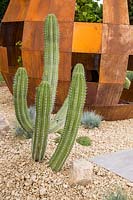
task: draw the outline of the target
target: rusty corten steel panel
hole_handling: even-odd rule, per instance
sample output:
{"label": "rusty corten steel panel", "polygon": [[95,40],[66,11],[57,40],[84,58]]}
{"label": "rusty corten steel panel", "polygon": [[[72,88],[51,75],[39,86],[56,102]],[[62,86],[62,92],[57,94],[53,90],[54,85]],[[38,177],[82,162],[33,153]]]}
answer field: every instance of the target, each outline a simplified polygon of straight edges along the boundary
{"label": "rusty corten steel panel", "polygon": [[102,53],[115,54],[125,54],[129,55],[130,51],[130,29],[129,25],[120,25],[104,24],[103,27],[102,47]]}
{"label": "rusty corten steel panel", "polygon": [[98,86],[96,101],[96,105],[108,106],[113,105],[111,106],[118,104],[119,102],[120,97],[123,89],[123,84],[113,83],[99,83]]}
{"label": "rusty corten steel panel", "polygon": [[7,53],[7,49],[4,47],[0,47],[0,72],[1,70],[4,74],[4,72],[8,73],[8,64]]}
{"label": "rusty corten steel panel", "polygon": [[103,15],[104,13],[103,23],[108,24],[129,24],[128,6],[127,0],[104,0],[103,7]]}
{"label": "rusty corten steel panel", "polygon": [[13,22],[20,21],[24,21],[25,17],[26,17],[27,11],[29,4],[30,0],[10,0],[7,10],[2,21],[3,22]]}
{"label": "rusty corten steel panel", "polygon": [[102,57],[100,65],[100,75],[99,82],[102,83],[118,83],[123,84],[124,80],[125,82],[126,71],[128,63],[128,55],[118,54],[102,54]]}

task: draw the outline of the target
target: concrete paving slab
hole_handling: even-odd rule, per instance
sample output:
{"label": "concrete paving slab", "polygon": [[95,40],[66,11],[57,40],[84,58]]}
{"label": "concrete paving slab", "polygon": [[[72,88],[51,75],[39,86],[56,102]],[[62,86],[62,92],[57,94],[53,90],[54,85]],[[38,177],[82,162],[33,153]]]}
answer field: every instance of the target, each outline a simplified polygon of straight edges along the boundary
{"label": "concrete paving slab", "polygon": [[106,169],[111,171],[124,178],[130,181],[131,182],[133,182],[133,149],[129,149],[131,150],[124,150],[117,152],[109,154],[107,154],[95,157],[89,160],[93,162],[99,165]]}

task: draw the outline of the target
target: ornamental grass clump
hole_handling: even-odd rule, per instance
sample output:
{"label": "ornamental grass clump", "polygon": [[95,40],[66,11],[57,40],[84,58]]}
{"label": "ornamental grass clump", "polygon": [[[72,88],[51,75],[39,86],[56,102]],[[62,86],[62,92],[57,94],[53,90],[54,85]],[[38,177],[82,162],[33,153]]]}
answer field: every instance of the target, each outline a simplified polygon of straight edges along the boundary
{"label": "ornamental grass clump", "polygon": [[81,124],[86,128],[88,128],[92,129],[96,127],[99,127],[103,118],[103,117],[99,115],[94,112],[84,112],[81,120]]}
{"label": "ornamental grass clump", "polygon": [[76,141],[77,143],[83,146],[91,146],[92,141],[91,140],[89,137],[85,136],[81,136],[77,138]]}

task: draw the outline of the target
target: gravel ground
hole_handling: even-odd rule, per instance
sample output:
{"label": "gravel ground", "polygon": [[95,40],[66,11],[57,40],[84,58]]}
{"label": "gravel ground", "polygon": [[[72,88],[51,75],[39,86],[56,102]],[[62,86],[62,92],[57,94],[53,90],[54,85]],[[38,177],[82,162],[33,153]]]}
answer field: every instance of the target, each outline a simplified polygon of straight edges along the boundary
{"label": "gravel ground", "polygon": [[50,168],[47,167],[47,161],[50,157],[53,151],[56,146],[54,140],[57,136],[54,134],[50,134],[49,138],[48,147],[45,159],[43,163],[36,163],[32,161],[31,156],[31,140],[27,140],[20,137],[16,137],[14,127],[15,122],[15,118],[13,106],[12,101],[12,97],[8,91],[7,87],[0,87],[0,112],[6,116],[10,123],[11,128],[8,132],[4,132],[0,133],[0,200],[103,200],[105,194],[111,191],[115,191],[117,188],[121,188],[125,190],[130,198],[133,199],[133,184],[122,178],[104,169],[95,165],[94,168],[94,174],[93,178],[92,183],[86,186],[79,186],[81,185],[71,186],[69,183],[69,176],[71,164],[73,159],[80,158],[88,158],[97,155],[109,152],[114,152],[118,150],[125,149],[133,148],[133,119],[129,120],[111,122],[107,122],[103,121],[99,129],[87,130],[82,127],[79,130],[78,135],[87,135],[91,138],[92,142],[92,147],[83,147],[78,144],[75,144],[70,156],[61,172],[56,174],[52,172]]}

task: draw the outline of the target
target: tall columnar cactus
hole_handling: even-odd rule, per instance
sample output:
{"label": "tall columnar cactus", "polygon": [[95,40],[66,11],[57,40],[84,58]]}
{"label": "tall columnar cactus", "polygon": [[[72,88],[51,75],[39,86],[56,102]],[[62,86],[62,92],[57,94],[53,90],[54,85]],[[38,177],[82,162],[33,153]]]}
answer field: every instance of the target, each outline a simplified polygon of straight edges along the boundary
{"label": "tall columnar cactus", "polygon": [[28,77],[25,68],[20,67],[17,72],[15,76],[14,87],[14,102],[17,119],[24,130],[29,133],[33,133],[32,138],[32,158],[36,161],[40,161],[43,159],[47,143],[47,136],[50,131],[56,131],[65,125],[61,139],[61,140],[56,150],[49,163],[52,169],[58,172],[62,167],[70,152],[74,143],[80,122],[85,99],[85,95],[86,85],[83,64],[77,64],[75,68],[74,68],[71,85],[68,96],[65,101],[63,105],[57,114],[50,123],[50,114],[52,111],[56,94],[56,91],[58,79],[58,73],[59,51],[59,34],[57,21],[55,15],[48,15],[45,24],[45,63],[44,70],[43,79],[40,85],[37,89],[36,100],[36,114],[35,125],[33,124],[28,112],[27,104],[26,100],[27,96],[28,81]]}
{"label": "tall columnar cactus", "polygon": [[72,80],[69,92],[68,108],[66,120],[65,125],[61,139],[59,144],[49,163],[50,167],[55,171],[59,171],[62,167],[70,152],[73,146],[77,133],[80,124],[83,108],[85,100],[86,88],[86,83],[85,78],[83,65],[79,64],[77,64],[73,72]]}
{"label": "tall columnar cactus", "polygon": [[14,99],[15,111],[17,119],[20,124],[25,131],[30,134],[31,132],[32,134],[33,127],[32,122],[29,115],[28,111],[27,102],[27,97],[28,79],[27,73],[25,69],[25,68],[20,67],[17,71],[14,80],[14,84],[13,89]]}
{"label": "tall columnar cactus", "polygon": [[47,138],[49,129],[50,119],[51,101],[51,97],[50,86],[48,82],[43,81],[40,85],[37,90],[36,101],[36,115],[35,128],[33,133],[32,142],[32,158],[36,161],[41,161],[43,158],[47,143]]}
{"label": "tall columnar cactus", "polygon": [[44,55],[44,69],[43,80],[45,80],[49,82],[52,92],[52,110],[53,110],[55,98],[56,96],[56,92],[58,81],[58,75],[59,57],[59,29],[57,20],[54,14],[49,14],[46,19],[44,29],[44,38],[45,42]]}

